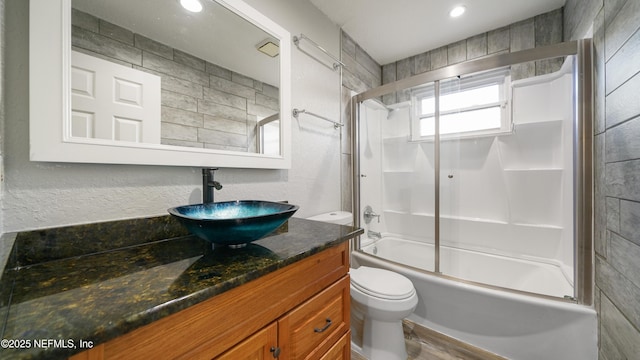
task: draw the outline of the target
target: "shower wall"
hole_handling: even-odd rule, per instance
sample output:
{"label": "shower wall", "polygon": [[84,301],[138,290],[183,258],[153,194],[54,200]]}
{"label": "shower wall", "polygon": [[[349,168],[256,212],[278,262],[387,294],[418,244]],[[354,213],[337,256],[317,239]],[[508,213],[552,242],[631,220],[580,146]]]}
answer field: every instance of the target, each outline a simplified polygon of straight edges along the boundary
{"label": "shower wall", "polygon": [[640,256],[640,146],[640,109],[637,95],[640,90],[640,24],[640,0],[567,0],[565,16],[565,38],[569,40],[589,36],[589,28],[593,29],[595,77],[594,120],[594,170],[595,192],[594,200],[595,294],[595,306],[599,316],[599,359],[636,359],[640,353],[640,268],[638,260]]}
{"label": "shower wall", "polygon": [[[559,266],[567,279],[573,279],[573,200],[572,123],[573,117],[572,60],[568,60],[560,72],[512,82],[512,117],[514,129],[512,133],[441,141],[440,214],[440,240],[442,245],[525,259],[535,259]],[[410,142],[410,107],[407,103],[395,105],[389,112],[376,102],[369,100],[361,108],[361,208],[369,204],[381,216],[379,224],[375,218],[369,225],[360,219],[366,230],[397,235],[418,241],[434,243],[434,145],[432,141]]]}

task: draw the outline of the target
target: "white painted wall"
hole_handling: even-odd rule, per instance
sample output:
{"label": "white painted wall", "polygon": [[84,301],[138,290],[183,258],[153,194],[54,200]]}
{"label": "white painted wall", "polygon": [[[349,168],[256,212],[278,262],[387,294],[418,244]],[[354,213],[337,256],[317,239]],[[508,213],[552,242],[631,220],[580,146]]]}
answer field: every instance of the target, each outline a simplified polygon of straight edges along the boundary
{"label": "white painted wall", "polygon": [[[173,206],[201,201],[201,173],[199,168],[177,167],[84,164],[38,163],[29,162],[28,63],[28,1],[11,1],[6,4],[6,50],[3,54],[5,65],[6,113],[4,147],[4,172],[5,178],[0,215],[3,232],[167,214],[166,209]],[[215,195],[217,201],[244,199],[288,200],[301,206],[296,217],[305,217],[340,208],[340,133],[328,123],[312,118],[302,117],[293,123],[293,165],[291,170],[220,169],[216,177],[225,187]],[[339,120],[340,84],[339,75],[293,48],[293,106],[306,109]],[[250,4],[280,24],[293,34],[304,33],[334,53],[339,51],[339,28],[306,1],[264,0],[250,0]]]}

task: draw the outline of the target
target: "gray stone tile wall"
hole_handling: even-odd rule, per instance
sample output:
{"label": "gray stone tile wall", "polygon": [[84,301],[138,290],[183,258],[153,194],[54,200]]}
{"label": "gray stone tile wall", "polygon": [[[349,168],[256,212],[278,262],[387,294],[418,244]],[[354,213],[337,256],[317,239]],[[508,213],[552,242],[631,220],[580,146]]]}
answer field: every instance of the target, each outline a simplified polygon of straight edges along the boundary
{"label": "gray stone tile wall", "polygon": [[593,25],[593,33],[595,73],[595,120],[594,133],[595,223],[594,227],[596,259],[595,299],[599,318],[599,359],[637,359],[640,353],[640,264],[640,169],[640,108],[636,97],[640,92],[640,21],[640,0],[568,0],[565,6],[565,37],[572,40],[580,37]]}
{"label": "gray stone tile wall", "polygon": [[[561,8],[554,11],[543,14],[535,17],[534,21],[535,31],[535,47],[550,45],[562,42],[563,40],[563,30],[562,26],[558,26],[558,22],[562,22],[563,16],[563,9]],[[535,69],[537,75],[549,73],[556,71],[563,65],[564,58],[559,58],[540,60],[535,62]]]}
{"label": "gray stone tile wall", "polygon": [[[5,67],[5,44],[4,35],[0,35],[0,194],[4,194],[3,189],[4,191],[4,145],[5,109],[4,101],[5,97],[4,93],[5,89],[4,85],[5,83],[4,79]],[[0,34],[5,34],[5,0],[0,0]],[[5,244],[0,242],[0,265],[4,266],[6,258],[2,255],[10,252],[4,248]],[[2,196],[0,196],[0,233],[3,233],[3,215]]]}
{"label": "gray stone tile wall", "polygon": [[488,54],[488,33],[485,33],[472,37],[466,40],[466,51],[467,59],[469,60],[477,58],[484,56]]}
{"label": "gray stone tile wall", "polygon": [[358,93],[382,85],[382,74],[380,65],[350,37],[343,31],[341,31],[341,60],[346,66],[342,68],[342,86],[357,92]]}
{"label": "gray stone tile wall", "polygon": [[[561,8],[544,14],[475,36],[404,59],[382,66],[382,83],[386,84],[407,77],[407,68],[412,70],[409,76],[436,69],[461,62],[499,53],[523,50],[541,46],[563,42],[563,9]],[[553,72],[560,69],[563,59],[551,59],[542,61],[512,65],[512,79],[519,79]],[[383,102],[388,105],[409,100],[408,90],[394,94],[383,95]]]}
{"label": "gray stone tile wall", "polygon": [[157,75],[161,77],[161,144],[251,152],[256,151],[255,142],[256,136],[255,125],[258,116],[265,117],[279,111],[279,89],[211,63],[80,11],[74,9],[72,15],[72,44],[74,49],[94,56]]}
{"label": "gray stone tile wall", "polygon": [[510,41],[510,29],[508,26],[487,32],[487,54],[494,54],[509,51]]}

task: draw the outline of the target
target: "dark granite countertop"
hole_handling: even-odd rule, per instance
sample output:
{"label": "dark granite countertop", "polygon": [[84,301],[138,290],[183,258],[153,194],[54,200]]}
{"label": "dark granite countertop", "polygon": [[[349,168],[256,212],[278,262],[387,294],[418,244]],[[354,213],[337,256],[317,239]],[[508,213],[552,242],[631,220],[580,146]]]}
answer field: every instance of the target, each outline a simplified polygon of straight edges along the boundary
{"label": "dark granite countertop", "polygon": [[292,218],[274,234],[239,249],[221,248],[212,249],[210,243],[188,234],[171,216],[156,217],[15,233],[16,239],[0,282],[0,316],[2,336],[1,359],[59,359],[81,352],[90,344],[97,345],[186,308],[361,234],[361,229],[301,219]]}

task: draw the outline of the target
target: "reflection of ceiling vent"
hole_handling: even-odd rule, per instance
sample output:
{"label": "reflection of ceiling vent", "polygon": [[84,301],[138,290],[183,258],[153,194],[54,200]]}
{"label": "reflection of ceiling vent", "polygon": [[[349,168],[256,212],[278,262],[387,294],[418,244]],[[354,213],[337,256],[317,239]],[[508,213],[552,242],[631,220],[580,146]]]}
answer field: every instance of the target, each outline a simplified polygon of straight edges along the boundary
{"label": "reflection of ceiling vent", "polygon": [[269,38],[262,41],[256,45],[256,48],[261,52],[271,57],[276,57],[279,53],[279,48],[278,41],[272,38]]}

